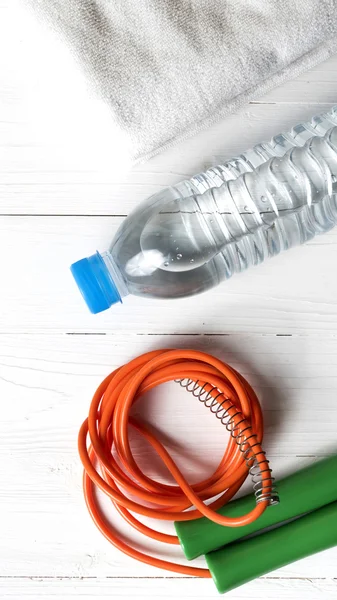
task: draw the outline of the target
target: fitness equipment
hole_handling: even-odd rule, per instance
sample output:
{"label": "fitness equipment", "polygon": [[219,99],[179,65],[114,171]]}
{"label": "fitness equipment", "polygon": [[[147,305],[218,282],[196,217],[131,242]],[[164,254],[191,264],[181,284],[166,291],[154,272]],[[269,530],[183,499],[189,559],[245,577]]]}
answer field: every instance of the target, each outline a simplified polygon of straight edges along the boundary
{"label": "fitness equipment", "polygon": [[[250,385],[234,368],[207,354],[193,350],[158,350],[140,356],[108,375],[98,388],[93,398],[87,418],[80,429],[78,441],[79,452],[84,468],[84,493],[88,509],[96,525],[106,538],[121,551],[140,561],[166,570],[194,576],[213,578],[221,593],[272,569],[337,543],[337,455],[286,478],[280,484],[281,504],[262,444],[263,420],[260,404]],[[214,473],[205,480],[192,485],[188,483],[166,449],[145,424],[130,416],[130,409],[140,396],[161,384],[172,380],[176,381],[210,409],[231,434],[223,457]],[[124,542],[107,521],[99,505],[95,492],[96,487],[107,494],[122,517],[137,530],[154,539],[171,544],[181,544],[186,556],[190,559],[206,552],[207,569],[165,561],[139,551]],[[161,484],[147,477],[136,463],[129,442],[129,426],[133,427],[150,443],[172,475],[178,485]],[[156,519],[174,521],[178,536],[161,533],[141,523],[131,512]],[[309,511],[313,512],[280,528],[244,541],[237,541],[216,552],[209,551],[265,528]],[[253,494],[242,499],[227,504],[240,488],[248,475],[252,478]],[[237,560],[235,569],[230,565]]]}

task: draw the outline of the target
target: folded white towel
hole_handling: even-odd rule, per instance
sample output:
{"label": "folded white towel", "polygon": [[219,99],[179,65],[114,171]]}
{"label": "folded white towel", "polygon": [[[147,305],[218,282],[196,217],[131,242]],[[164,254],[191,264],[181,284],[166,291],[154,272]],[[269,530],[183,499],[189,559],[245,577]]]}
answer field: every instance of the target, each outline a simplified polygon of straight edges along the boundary
{"label": "folded white towel", "polygon": [[25,0],[45,14],[70,43],[100,93],[110,104],[118,123],[128,135],[132,145],[134,158],[146,158],[174,141],[188,136],[234,109],[254,95],[261,94],[286,79],[296,75],[337,51],[337,0]]}

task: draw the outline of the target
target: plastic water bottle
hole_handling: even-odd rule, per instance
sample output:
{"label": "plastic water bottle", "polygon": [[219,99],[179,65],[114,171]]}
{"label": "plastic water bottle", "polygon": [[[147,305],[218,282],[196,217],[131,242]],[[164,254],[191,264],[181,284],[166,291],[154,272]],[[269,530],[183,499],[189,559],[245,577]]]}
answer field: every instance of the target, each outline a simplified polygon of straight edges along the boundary
{"label": "plastic water bottle", "polygon": [[337,125],[337,106],[334,106],[330,111],[313,117],[310,121],[298,124],[292,128],[289,132],[279,134],[275,136],[268,142],[263,142],[255,146],[244,153],[220,165],[211,168],[206,171],[178,184],[181,193],[185,196],[189,196],[191,192],[203,193],[212,187],[219,187],[225,181],[235,179],[240,175],[248,171],[251,171],[265,162],[270,158],[276,156],[281,157],[290,149],[295,146],[303,146],[307,140],[314,136],[323,136],[332,127]]}
{"label": "plastic water bottle", "polygon": [[203,292],[244,269],[295,245],[306,242],[318,233],[325,233],[337,223],[337,126],[337,108],[328,113],[314,118],[308,123],[296,126],[289,133],[276,136],[271,142],[261,144],[241,156],[182,183],[157,193],[142,204],[125,219],[114,239],[109,251],[82,259],[71,266],[72,273],[91,312],[95,313],[103,311],[129,294],[160,298],[177,298]]}

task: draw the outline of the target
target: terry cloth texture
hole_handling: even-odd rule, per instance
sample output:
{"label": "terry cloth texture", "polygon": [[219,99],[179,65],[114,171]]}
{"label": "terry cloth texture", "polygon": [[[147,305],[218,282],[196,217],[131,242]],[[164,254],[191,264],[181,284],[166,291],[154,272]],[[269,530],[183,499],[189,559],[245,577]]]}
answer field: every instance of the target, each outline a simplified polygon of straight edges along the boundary
{"label": "terry cloth texture", "polygon": [[110,105],[116,120],[130,142],[134,159],[149,157],[177,140],[184,138],[209,125],[246,102],[325,59],[337,50],[337,0],[25,0],[47,18],[68,42],[99,92]]}

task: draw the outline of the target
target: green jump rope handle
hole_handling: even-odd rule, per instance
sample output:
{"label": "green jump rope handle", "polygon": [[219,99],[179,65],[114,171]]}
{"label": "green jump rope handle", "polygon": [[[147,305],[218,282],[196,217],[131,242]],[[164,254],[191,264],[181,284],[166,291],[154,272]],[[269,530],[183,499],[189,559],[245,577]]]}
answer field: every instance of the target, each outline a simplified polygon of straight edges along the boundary
{"label": "green jump rope handle", "polygon": [[288,524],[244,541],[239,541],[214,552],[209,553],[205,557],[213,579],[219,592],[224,593],[265,574],[297,560],[337,545],[337,502],[334,502],[319,509]]}
{"label": "green jump rope handle", "polygon": [[[226,545],[240,538],[314,510],[337,500],[337,454],[299,471],[277,482],[277,488],[280,498],[280,504],[268,507],[259,519],[247,526],[231,528],[221,526],[205,518],[182,522],[175,522],[175,527],[178,537],[186,558],[190,560]],[[255,505],[255,496],[252,494],[233,501],[221,508],[218,513],[231,517],[243,515],[251,511]]]}

